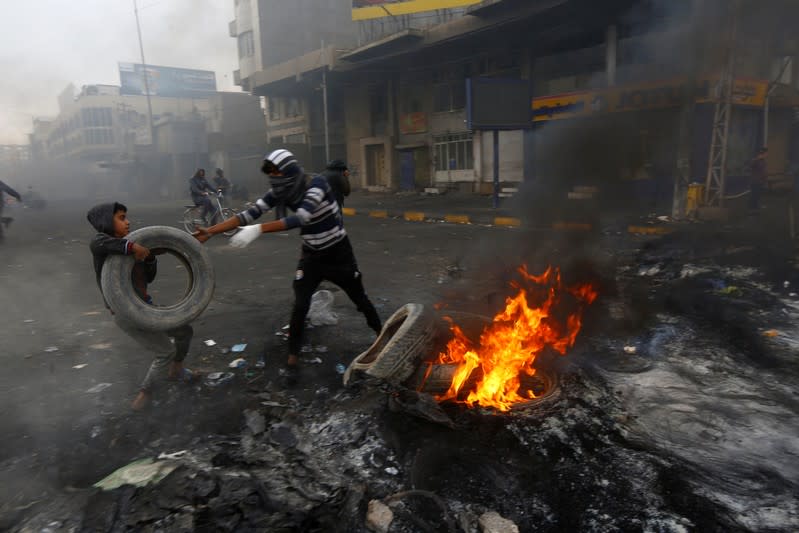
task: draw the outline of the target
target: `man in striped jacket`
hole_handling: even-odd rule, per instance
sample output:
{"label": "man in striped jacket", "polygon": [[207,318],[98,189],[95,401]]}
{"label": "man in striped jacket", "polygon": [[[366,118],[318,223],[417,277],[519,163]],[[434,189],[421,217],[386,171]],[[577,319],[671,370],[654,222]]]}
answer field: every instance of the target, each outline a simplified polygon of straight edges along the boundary
{"label": "man in striped jacket", "polygon": [[[304,172],[291,152],[281,148],[269,154],[264,158],[261,170],[269,176],[271,188],[254,206],[225,221],[208,228],[200,228],[194,235],[202,243],[212,236],[242,226],[244,227],[230,239],[231,245],[244,248],[263,233],[278,232],[299,227],[302,238],[302,250],[293,285],[295,300],[290,321],[288,367],[290,375],[296,377],[305,319],[309,310],[312,295],[324,279],[340,286],[366,318],[368,326],[379,334],[382,326],[375,308],[366,294],[351,244],[344,227],[340,208],[326,179],[322,176],[309,177]],[[261,224],[253,224],[254,220],[273,208],[282,216],[277,220]],[[286,208],[295,213],[286,216]]]}

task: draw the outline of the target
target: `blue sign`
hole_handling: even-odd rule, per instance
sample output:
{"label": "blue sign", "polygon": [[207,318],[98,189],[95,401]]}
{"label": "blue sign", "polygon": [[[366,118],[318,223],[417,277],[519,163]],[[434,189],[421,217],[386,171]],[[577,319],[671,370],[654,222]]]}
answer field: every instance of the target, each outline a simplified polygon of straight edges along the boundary
{"label": "blue sign", "polygon": [[[198,70],[147,65],[146,70],[148,88],[150,96],[175,97],[206,97],[217,91],[215,75],[213,71]],[[144,76],[145,69],[142,64],[124,63],[119,63],[121,89],[119,94],[128,95],[146,95]]]}

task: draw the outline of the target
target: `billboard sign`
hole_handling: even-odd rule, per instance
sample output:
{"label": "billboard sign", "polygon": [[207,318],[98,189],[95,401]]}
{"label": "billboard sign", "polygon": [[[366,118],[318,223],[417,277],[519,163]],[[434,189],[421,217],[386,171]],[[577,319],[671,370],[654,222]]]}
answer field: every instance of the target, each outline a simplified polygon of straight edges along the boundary
{"label": "billboard sign", "polygon": [[483,0],[352,0],[352,16],[353,20],[365,20],[393,16],[403,15],[440,9],[447,9],[463,7],[479,3]]}
{"label": "billboard sign", "polygon": [[[603,113],[652,110],[679,107],[682,102],[683,94],[687,81],[678,79],[637,85],[623,86],[591,91],[583,91],[539,97],[532,99],[533,121],[538,122],[563,119],[578,118]],[[732,105],[762,107],[765,101],[768,85],[767,80],[752,80],[739,78],[734,81]],[[697,81],[695,97],[695,103],[701,104],[714,102],[714,92],[716,80],[705,78]]]}
{"label": "billboard sign", "polygon": [[[209,71],[147,65],[146,69],[147,81],[150,95],[166,97],[206,97],[217,91],[215,73]],[[121,94],[126,95],[146,95],[144,75],[145,70],[142,64],[124,63],[119,63]]]}
{"label": "billboard sign", "polygon": [[423,112],[411,112],[413,113],[401,114],[400,117],[400,121],[399,125],[400,133],[405,134],[410,134],[425,133],[427,130],[427,115]]}
{"label": "billboard sign", "polygon": [[532,124],[532,109],[530,104],[532,92],[530,80],[507,78],[468,78],[467,82],[467,128],[474,130],[513,130],[530,128]]}

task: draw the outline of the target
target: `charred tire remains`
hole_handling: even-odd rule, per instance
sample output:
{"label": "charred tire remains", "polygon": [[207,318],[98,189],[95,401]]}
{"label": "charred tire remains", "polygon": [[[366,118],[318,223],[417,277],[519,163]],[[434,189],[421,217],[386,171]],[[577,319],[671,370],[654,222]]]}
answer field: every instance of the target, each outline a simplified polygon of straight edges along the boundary
{"label": "charred tire remains", "polygon": [[386,322],[379,336],[372,346],[353,360],[344,375],[344,383],[348,384],[354,371],[361,371],[372,377],[382,379],[392,384],[398,385],[412,375],[420,360],[428,356],[432,347],[435,334],[435,321],[425,305],[409,303],[397,310]]}
{"label": "charred tire remains", "polygon": [[167,306],[148,305],[136,294],[132,281],[133,257],[116,255],[108,257],[104,265],[101,278],[101,284],[105,298],[112,311],[138,327],[151,330],[167,330],[187,324],[197,318],[209,304],[213,296],[215,285],[214,269],[208,253],[194,237],[175,228],[164,226],[153,226],[134,231],[127,238],[154,251],[169,253],[178,259],[186,269],[189,279],[185,294],[177,303]]}

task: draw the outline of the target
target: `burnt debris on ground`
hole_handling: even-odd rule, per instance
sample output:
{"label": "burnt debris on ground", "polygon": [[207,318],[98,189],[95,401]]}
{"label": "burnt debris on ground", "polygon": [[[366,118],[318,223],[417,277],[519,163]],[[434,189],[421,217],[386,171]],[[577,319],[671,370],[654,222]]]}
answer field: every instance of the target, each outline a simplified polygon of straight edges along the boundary
{"label": "burnt debris on ground", "polygon": [[[277,353],[283,354],[282,316],[271,321],[263,350],[264,366],[230,369],[235,378],[217,386],[176,387],[146,417],[114,414],[101,392],[93,396],[95,411],[59,428],[59,438],[29,454],[8,454],[1,466],[9,482],[3,495],[0,528],[18,531],[368,531],[388,527],[391,532],[444,531],[483,532],[489,512],[512,522],[522,531],[778,531],[799,528],[797,450],[796,348],[799,285],[789,252],[770,245],[765,269],[762,247],[734,231],[709,238],[702,228],[692,227],[662,238],[607,237],[607,246],[563,262],[564,275],[593,276],[602,287],[598,303],[585,314],[585,327],[569,355],[544,357],[557,377],[557,392],[546,400],[508,413],[433,402],[429,394],[364,378],[345,388],[337,364],[347,363],[372,341],[354,335],[323,345],[327,325],[311,329],[299,386],[288,388],[280,381]],[[441,300],[453,308],[485,316],[497,311],[509,274],[501,268],[489,273],[466,263],[441,283]],[[141,467],[139,483],[103,489],[93,485],[131,464]],[[341,312],[337,328],[344,332],[364,329],[356,312]],[[537,243],[540,257],[555,257],[559,243]],[[404,302],[375,299],[384,317]]]}

